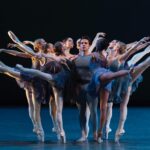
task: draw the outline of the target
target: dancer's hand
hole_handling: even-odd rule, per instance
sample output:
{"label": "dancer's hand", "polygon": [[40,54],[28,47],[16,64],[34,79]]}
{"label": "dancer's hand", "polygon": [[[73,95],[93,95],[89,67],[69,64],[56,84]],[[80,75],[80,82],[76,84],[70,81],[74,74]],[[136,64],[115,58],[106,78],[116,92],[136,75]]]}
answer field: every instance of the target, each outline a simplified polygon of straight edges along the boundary
{"label": "dancer's hand", "polygon": [[23,44],[27,45],[28,43],[29,45],[29,41],[23,41]]}
{"label": "dancer's hand", "polygon": [[98,32],[96,36],[98,37],[102,36],[100,37],[105,37],[106,35],[106,33],[102,32]]}
{"label": "dancer's hand", "polygon": [[34,46],[34,42],[30,41],[23,41],[23,44],[27,45],[30,44],[33,46]]}
{"label": "dancer's hand", "polygon": [[137,50],[143,49],[144,48],[150,44],[150,42],[145,42],[147,43],[141,43],[137,48]]}
{"label": "dancer's hand", "polygon": [[6,46],[9,48],[15,48],[16,46],[16,44],[12,43],[10,43]]}
{"label": "dancer's hand", "polygon": [[141,44],[143,42],[144,43],[149,41],[150,39],[149,35],[148,37],[144,37],[140,40]]}

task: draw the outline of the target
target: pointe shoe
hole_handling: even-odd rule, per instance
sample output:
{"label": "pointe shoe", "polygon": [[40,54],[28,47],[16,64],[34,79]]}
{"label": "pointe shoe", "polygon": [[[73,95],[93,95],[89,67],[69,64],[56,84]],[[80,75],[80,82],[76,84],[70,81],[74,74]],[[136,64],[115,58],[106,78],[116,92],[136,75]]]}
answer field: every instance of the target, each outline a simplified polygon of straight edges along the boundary
{"label": "pointe shoe", "polygon": [[102,135],[101,131],[100,133],[99,131],[97,141],[99,144],[103,142]]}
{"label": "pointe shoe", "polygon": [[66,142],[66,138],[65,133],[60,133],[60,138],[62,143],[65,144]]}
{"label": "pointe shoe", "polygon": [[106,128],[104,135],[104,137],[103,138],[107,140],[109,136],[109,133],[112,131],[111,128]]}
{"label": "pointe shoe", "polygon": [[35,126],[33,129],[34,134],[35,133],[39,132],[38,131],[38,130]]}
{"label": "pointe shoe", "polygon": [[119,131],[119,130],[116,131],[115,136],[115,142],[119,142],[119,141],[121,137],[125,132],[125,130],[123,129]]}
{"label": "pointe shoe", "polygon": [[97,132],[94,132],[93,137],[93,141],[97,142],[98,137]]}
{"label": "pointe shoe", "polygon": [[100,137],[98,137],[97,141],[99,144],[103,142],[102,138]]}
{"label": "pointe shoe", "polygon": [[61,136],[58,131],[54,126],[52,129],[52,132],[55,132],[57,134],[57,138],[60,142],[61,139]]}
{"label": "pointe shoe", "polygon": [[38,140],[41,142],[42,142],[46,141],[44,140],[44,136],[45,135],[41,134],[36,135],[38,136]]}
{"label": "pointe shoe", "polygon": [[8,34],[10,38],[11,38],[14,43],[17,43],[21,41],[17,38],[17,37],[12,31],[8,31]]}
{"label": "pointe shoe", "polygon": [[83,142],[86,142],[87,140],[87,138],[86,137],[82,137],[77,140],[75,141],[81,143]]}
{"label": "pointe shoe", "polygon": [[37,130],[37,133],[36,131],[38,139],[40,142],[44,142],[45,141],[44,138],[44,132],[39,130]]}
{"label": "pointe shoe", "polygon": [[87,126],[86,135],[86,139],[88,137],[89,131],[89,126]]}
{"label": "pointe shoe", "polygon": [[52,130],[52,132],[55,132],[57,136],[58,141],[62,140],[61,139],[61,136],[59,130],[55,127],[53,127]]}
{"label": "pointe shoe", "polygon": [[56,132],[56,130],[54,126],[52,129],[52,132]]}
{"label": "pointe shoe", "polygon": [[57,138],[59,142],[61,139],[60,133],[59,135],[57,132]]}

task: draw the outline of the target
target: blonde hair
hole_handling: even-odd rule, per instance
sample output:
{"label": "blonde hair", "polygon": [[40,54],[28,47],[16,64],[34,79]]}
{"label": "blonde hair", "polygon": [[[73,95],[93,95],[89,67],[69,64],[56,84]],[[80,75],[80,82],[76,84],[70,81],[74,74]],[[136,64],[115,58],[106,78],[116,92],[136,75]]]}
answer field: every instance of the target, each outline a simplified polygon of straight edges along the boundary
{"label": "blonde hair", "polygon": [[126,44],[123,42],[120,41],[116,43],[120,45],[119,52],[121,54],[125,53],[126,51]]}

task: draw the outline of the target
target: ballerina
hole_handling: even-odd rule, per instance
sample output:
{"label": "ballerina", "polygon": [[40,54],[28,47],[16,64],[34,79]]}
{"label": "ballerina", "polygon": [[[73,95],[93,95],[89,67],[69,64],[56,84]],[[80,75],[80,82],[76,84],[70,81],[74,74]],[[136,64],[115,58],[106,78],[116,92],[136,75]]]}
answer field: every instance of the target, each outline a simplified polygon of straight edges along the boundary
{"label": "ballerina", "polygon": [[[127,115],[127,105],[129,101],[130,94],[134,87],[133,84],[136,79],[149,67],[149,57],[148,59],[144,61],[140,64],[137,66],[135,66],[135,70],[137,70],[133,73],[132,73],[131,77],[125,77],[127,78],[122,79],[118,79],[113,83],[114,85],[113,91],[109,99],[114,102],[120,103],[120,120],[118,126],[118,128],[115,135],[115,140],[116,142],[119,141],[120,137],[123,133],[125,133],[124,129],[124,125]],[[119,49],[121,48],[121,44],[123,43],[118,42],[112,51],[110,51],[110,56],[108,56],[108,59],[112,61],[110,66],[111,66],[114,68],[113,66],[115,65],[115,70],[120,68],[124,68],[124,62],[128,59],[130,55],[144,47],[148,45],[149,43],[145,42],[147,43],[142,44],[142,43],[144,40],[143,39],[138,43],[134,44],[134,46],[128,51],[124,51],[123,50],[121,54]],[[150,47],[147,47],[145,50],[135,55],[127,62],[129,67],[130,66],[136,64],[140,59],[148,53],[150,52]],[[108,139],[108,135],[111,130],[110,126],[110,122],[112,115],[112,107],[113,103],[108,103],[107,116],[107,118],[105,132],[106,133],[105,138]],[[118,90],[118,91],[115,90],[119,89]]]}

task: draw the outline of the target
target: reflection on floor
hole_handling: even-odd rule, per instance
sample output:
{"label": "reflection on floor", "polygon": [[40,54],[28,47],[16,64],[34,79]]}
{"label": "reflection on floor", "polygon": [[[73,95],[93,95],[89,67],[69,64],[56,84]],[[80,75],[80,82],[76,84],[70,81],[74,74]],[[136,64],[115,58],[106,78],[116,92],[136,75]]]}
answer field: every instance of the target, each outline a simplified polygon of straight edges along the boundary
{"label": "reflection on floor", "polygon": [[78,110],[75,108],[65,108],[63,112],[64,124],[64,128],[66,132],[67,138],[67,144],[62,144],[58,142],[56,136],[52,131],[52,122],[50,116],[49,118],[49,113],[48,108],[43,108],[41,113],[43,126],[45,133],[45,142],[43,143],[38,142],[36,136],[32,131],[32,125],[28,115],[28,109],[25,107],[17,108],[19,107],[7,108],[2,108],[1,106],[0,111],[0,150],[3,149],[18,149],[20,150],[25,149],[48,150],[46,149],[55,150],[95,150],[146,150],[150,150],[150,108],[129,108],[129,112],[127,120],[125,127],[126,132],[124,136],[121,138],[120,143],[114,143],[114,136],[115,130],[117,126],[119,115],[119,108],[114,108],[113,112],[113,116],[111,124],[112,132],[110,133],[109,140],[105,141],[101,144],[98,144],[92,141],[92,131],[90,131],[89,138],[88,142],[82,143],[76,143],[75,141],[80,135],[80,130],[78,120]]}

